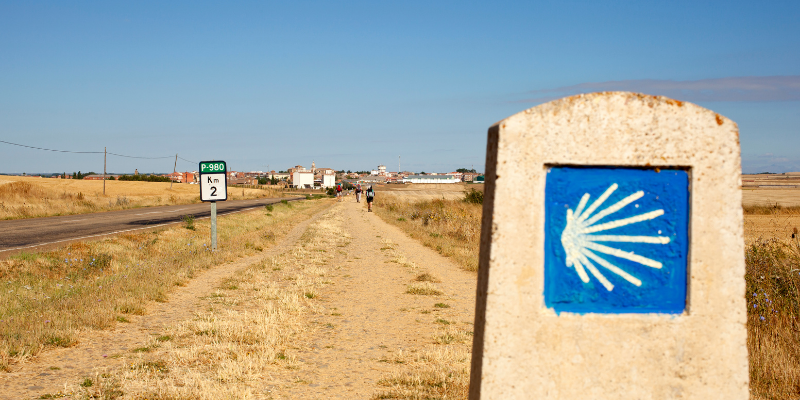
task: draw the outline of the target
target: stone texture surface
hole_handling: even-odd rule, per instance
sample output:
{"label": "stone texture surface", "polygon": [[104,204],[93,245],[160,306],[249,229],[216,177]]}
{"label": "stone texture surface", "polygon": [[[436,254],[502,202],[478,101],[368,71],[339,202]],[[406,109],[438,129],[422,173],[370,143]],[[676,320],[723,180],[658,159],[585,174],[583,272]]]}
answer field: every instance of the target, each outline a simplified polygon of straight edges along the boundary
{"label": "stone texture surface", "polygon": [[[748,399],[743,231],[740,183],[740,150],[736,123],[699,106],[666,98],[623,92],[576,95],[531,108],[501,121],[490,128],[487,152],[487,175],[470,394],[472,399]],[[690,169],[689,284],[687,310],[683,315],[636,314],[557,314],[543,305],[544,198],[547,166],[551,165],[646,166],[686,167]]]}

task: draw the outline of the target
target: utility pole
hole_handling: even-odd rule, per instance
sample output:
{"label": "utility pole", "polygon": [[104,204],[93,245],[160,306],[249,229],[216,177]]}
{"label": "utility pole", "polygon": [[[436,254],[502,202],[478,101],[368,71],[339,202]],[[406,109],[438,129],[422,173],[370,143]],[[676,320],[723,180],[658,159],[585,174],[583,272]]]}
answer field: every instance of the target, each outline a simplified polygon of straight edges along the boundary
{"label": "utility pole", "polygon": [[107,156],[107,147],[104,147],[104,164],[103,183],[103,194],[105,197],[106,193],[106,176]]}
{"label": "utility pole", "polygon": [[177,163],[177,159],[178,155],[176,152],[174,168],[172,177],[171,179],[170,190],[172,189],[172,185],[175,178],[176,169]]}
{"label": "utility pole", "polygon": [[400,175],[401,171],[401,157],[399,154],[398,159],[398,176]]}

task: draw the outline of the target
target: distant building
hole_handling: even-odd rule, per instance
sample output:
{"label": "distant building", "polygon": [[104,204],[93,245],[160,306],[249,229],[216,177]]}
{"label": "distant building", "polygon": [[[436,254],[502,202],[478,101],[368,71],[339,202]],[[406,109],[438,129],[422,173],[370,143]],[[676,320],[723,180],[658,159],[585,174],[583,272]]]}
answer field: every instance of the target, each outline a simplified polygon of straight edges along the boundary
{"label": "distant building", "polygon": [[335,183],[336,179],[335,171],[331,169],[325,169],[321,175],[321,188],[335,187]]}
{"label": "distant building", "polygon": [[475,181],[475,177],[476,178],[483,175],[479,173],[471,173],[467,172],[469,173],[463,173],[462,178],[463,181],[466,182],[471,182]]}
{"label": "distant building", "polygon": [[458,183],[462,181],[450,175],[412,175],[403,179],[403,183],[422,183],[426,184],[435,183]]}
{"label": "distant building", "polygon": [[292,174],[292,186],[296,188],[313,188],[314,184],[314,174],[310,171],[304,170],[300,171],[296,169]]}
{"label": "distant building", "polygon": [[275,179],[284,181],[288,181],[292,175],[287,172],[288,173],[278,173],[273,170],[268,173],[267,177],[270,179]]}

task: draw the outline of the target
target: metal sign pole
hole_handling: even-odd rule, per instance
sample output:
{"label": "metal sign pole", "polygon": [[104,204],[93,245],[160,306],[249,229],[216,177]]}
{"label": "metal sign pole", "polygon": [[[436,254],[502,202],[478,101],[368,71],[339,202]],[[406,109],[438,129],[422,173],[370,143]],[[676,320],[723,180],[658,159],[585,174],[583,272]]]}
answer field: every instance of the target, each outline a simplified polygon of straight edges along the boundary
{"label": "metal sign pole", "polygon": [[211,245],[212,251],[216,251],[217,245],[217,207],[216,202],[211,202],[211,214],[210,218],[211,224]]}
{"label": "metal sign pole", "polygon": [[227,164],[223,161],[201,161],[199,164],[200,182],[199,180],[200,194],[200,201],[211,202],[211,212],[210,216],[211,230],[211,250],[216,252],[217,246],[217,201],[227,201]]}

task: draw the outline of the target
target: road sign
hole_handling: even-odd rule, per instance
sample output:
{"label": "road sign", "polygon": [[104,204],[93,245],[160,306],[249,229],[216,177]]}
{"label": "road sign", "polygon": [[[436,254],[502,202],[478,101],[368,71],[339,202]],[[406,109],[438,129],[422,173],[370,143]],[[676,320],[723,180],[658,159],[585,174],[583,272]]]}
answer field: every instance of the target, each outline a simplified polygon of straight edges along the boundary
{"label": "road sign", "polygon": [[200,193],[201,201],[205,201],[214,202],[227,200],[227,167],[225,161],[207,161],[199,163]]}

